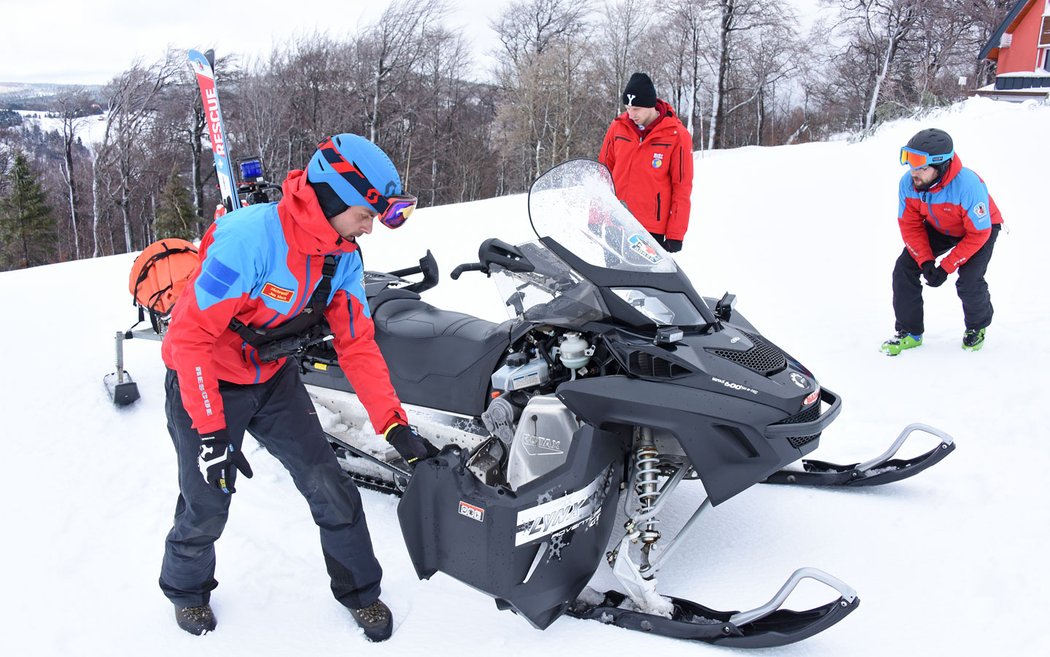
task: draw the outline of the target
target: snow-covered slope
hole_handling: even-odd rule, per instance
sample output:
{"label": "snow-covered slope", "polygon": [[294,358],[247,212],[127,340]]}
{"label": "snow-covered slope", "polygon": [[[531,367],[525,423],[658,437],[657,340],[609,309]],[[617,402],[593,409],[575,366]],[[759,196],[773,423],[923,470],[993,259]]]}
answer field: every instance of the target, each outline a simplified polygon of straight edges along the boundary
{"label": "snow-covered slope", "polygon": [[[1049,469],[1045,373],[1050,365],[1050,313],[1042,287],[1047,227],[1044,156],[1050,149],[1050,107],[973,100],[927,119],[888,124],[870,140],[706,153],[697,162],[693,223],[678,261],[708,297],[732,291],[746,316],[844,398],[843,414],[823,436],[820,457],[849,463],[876,454],[909,422],[924,421],[954,434],[959,448],[946,461],[914,479],[878,489],[837,492],[757,486],[711,511],[660,574],[664,592],[725,609],[753,607],[765,601],[797,566],[822,568],[856,587],[863,602],[856,613],[818,637],[776,651],[780,655],[1050,655],[1050,640],[1041,626],[1050,571],[1044,554],[1050,538],[1050,496],[1041,475]],[[112,368],[113,334],[135,321],[126,283],[132,255],[0,273],[5,376],[0,381],[5,457],[0,468],[0,577],[7,595],[0,597],[0,653],[7,655],[284,655],[288,654],[521,655],[618,653],[727,654],[722,650],[562,618],[543,633],[447,576],[417,581],[400,537],[394,498],[363,491],[369,524],[385,574],[383,597],[395,612],[395,634],[387,645],[369,645],[331,594],[310,514],[283,469],[249,439],[246,449],[257,476],[240,484],[227,530],[218,547],[217,632],[198,639],[178,630],[156,580],[177,493],[173,450],[164,427],[162,369],[157,343],[133,340],[126,345],[126,366],[138,381],[144,398],[124,411],[112,407],[100,382]],[[924,347],[891,360],[878,353],[878,344],[893,331],[889,275],[901,245],[896,222],[899,148],[918,128],[940,126],[954,135],[958,154],[986,180],[1011,229],[1000,236],[988,277],[997,313],[984,351],[966,354],[958,346],[964,327],[952,284],[926,292],[927,332]],[[446,274],[459,262],[473,261],[481,239],[496,236],[512,242],[529,238],[524,195],[422,210],[400,231],[379,230],[363,240],[369,269],[406,267],[431,247]],[[501,307],[483,275],[467,275],[425,294],[430,302],[500,320]],[[671,511],[682,522],[695,500],[682,500]],[[802,589],[800,605],[824,593]]]}

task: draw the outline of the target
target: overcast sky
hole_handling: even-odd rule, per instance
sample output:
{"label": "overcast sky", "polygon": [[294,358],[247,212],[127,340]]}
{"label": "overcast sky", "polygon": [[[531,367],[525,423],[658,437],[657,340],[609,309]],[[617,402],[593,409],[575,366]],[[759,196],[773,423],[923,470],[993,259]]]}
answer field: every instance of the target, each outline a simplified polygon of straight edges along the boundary
{"label": "overcast sky", "polygon": [[[320,31],[337,38],[342,34],[358,32],[361,27],[377,20],[390,0],[229,0],[225,2],[134,0],[0,0],[0,82],[104,84],[130,67],[137,58],[146,64],[159,60],[169,46],[180,50],[213,48],[220,57],[234,52],[248,57],[268,55],[275,44]],[[445,24],[460,31],[472,45],[473,60],[482,72],[488,68],[489,54],[500,46],[489,24],[512,0],[447,0],[452,10]],[[800,16],[803,29],[807,29],[819,5],[819,0],[787,0]]]}
{"label": "overcast sky", "polygon": [[[160,59],[168,45],[178,49],[214,48],[219,56],[235,52],[244,55],[262,55],[289,38],[322,31],[338,37],[340,33],[350,33],[377,19],[390,0],[245,0],[221,2],[184,1],[171,3],[152,0],[0,0],[0,82],[21,82],[103,84],[130,67],[137,57],[146,63]],[[448,0],[454,10],[445,25],[462,29],[465,37],[473,43],[476,59],[499,44],[487,24],[510,0]]]}

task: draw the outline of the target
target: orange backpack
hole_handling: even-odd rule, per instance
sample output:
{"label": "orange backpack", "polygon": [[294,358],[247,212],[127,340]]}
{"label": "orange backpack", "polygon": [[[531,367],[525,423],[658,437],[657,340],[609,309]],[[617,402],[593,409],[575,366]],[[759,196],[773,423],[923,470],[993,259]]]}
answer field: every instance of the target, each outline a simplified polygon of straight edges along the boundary
{"label": "orange backpack", "polygon": [[196,247],[186,240],[175,238],[166,238],[157,241],[145,248],[135,260],[130,273],[129,290],[140,309],[149,312],[154,329],[161,333],[163,321],[169,314],[190,277],[200,264]]}

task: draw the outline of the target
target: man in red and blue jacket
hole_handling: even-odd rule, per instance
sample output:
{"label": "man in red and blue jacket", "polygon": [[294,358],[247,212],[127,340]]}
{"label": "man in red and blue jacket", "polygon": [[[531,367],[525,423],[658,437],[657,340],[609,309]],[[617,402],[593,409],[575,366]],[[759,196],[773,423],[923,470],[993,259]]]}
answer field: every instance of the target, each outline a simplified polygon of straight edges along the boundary
{"label": "man in red and blue jacket", "polygon": [[991,323],[993,311],[985,275],[1002,221],[1001,215],[984,182],[975,172],[963,166],[950,136],[942,130],[932,128],[919,131],[901,151],[901,162],[911,168],[900,180],[898,220],[905,247],[893,270],[893,303],[896,319],[896,335],[882,344],[882,352],[892,355],[921,345],[924,326],[921,275],[929,287],[938,287],[953,273],[958,272],[956,287],[963,306],[965,325],[962,348],[974,352],[982,348],[986,329]]}
{"label": "man in red and blue jacket", "polygon": [[415,198],[402,194],[399,173],[383,151],[362,137],[342,133],[322,142],[305,171],[292,171],[284,182],[281,202],[247,206],[218,219],[205,234],[199,250],[201,263],[174,308],[161,353],[168,370],[166,381],[168,427],[178,455],[180,492],[173,526],[167,538],[159,585],[175,606],[178,625],[194,635],[212,631],[217,625],[208,600],[216,584],[214,544],[224,529],[238,471],[250,478],[253,473],[240,447],[246,430],[288,469],[297,488],[303,494],[320,529],[321,545],[335,597],[346,606],[371,640],[387,639],[393,626],[390,611],[379,599],[382,571],[374,554],[358,491],[338,463],[321,427],[295,360],[265,350],[267,337],[316,327],[323,317],[332,332],[340,364],[374,425],[409,463],[433,454],[433,447],[410,429],[377,344],[363,284],[363,267],[357,238],[371,232],[374,218],[391,227],[399,227],[415,207]]}
{"label": "man in red and blue jacket", "polygon": [[627,110],[613,120],[608,129],[599,153],[599,161],[608,167],[612,174],[616,196],[664,249],[672,253],[680,251],[689,226],[693,177],[692,141],[689,133],[668,103],[658,98],[652,80],[645,73],[634,73],[625,87],[621,98]]}

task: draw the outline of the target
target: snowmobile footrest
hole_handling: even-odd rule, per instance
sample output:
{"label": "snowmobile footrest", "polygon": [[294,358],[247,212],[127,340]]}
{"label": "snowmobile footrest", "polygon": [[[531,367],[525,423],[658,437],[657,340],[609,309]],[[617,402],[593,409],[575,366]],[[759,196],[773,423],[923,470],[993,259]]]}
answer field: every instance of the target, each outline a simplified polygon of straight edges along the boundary
{"label": "snowmobile footrest", "polygon": [[806,611],[796,611],[777,608],[794,584],[801,578],[814,576],[812,568],[797,571],[777,596],[766,605],[751,612],[727,612],[714,610],[684,599],[666,597],[673,605],[672,617],[668,618],[635,610],[626,596],[618,591],[607,591],[602,600],[594,603],[578,599],[565,611],[571,617],[594,620],[624,628],[674,638],[708,643],[737,648],[763,648],[779,646],[803,640],[824,630],[840,621],[857,608],[860,600],[848,586],[841,590],[839,599]]}
{"label": "snowmobile footrest", "polygon": [[[916,423],[907,426],[887,451],[875,458],[863,463],[844,465],[815,460],[801,460],[803,470],[780,470],[771,475],[762,483],[802,485],[830,487],[835,486],[868,486],[879,485],[901,480],[913,476],[939,462],[955,449],[954,439],[948,434],[928,425]],[[922,431],[936,436],[942,440],[936,447],[918,456],[908,459],[891,459],[909,436],[914,431]]]}

